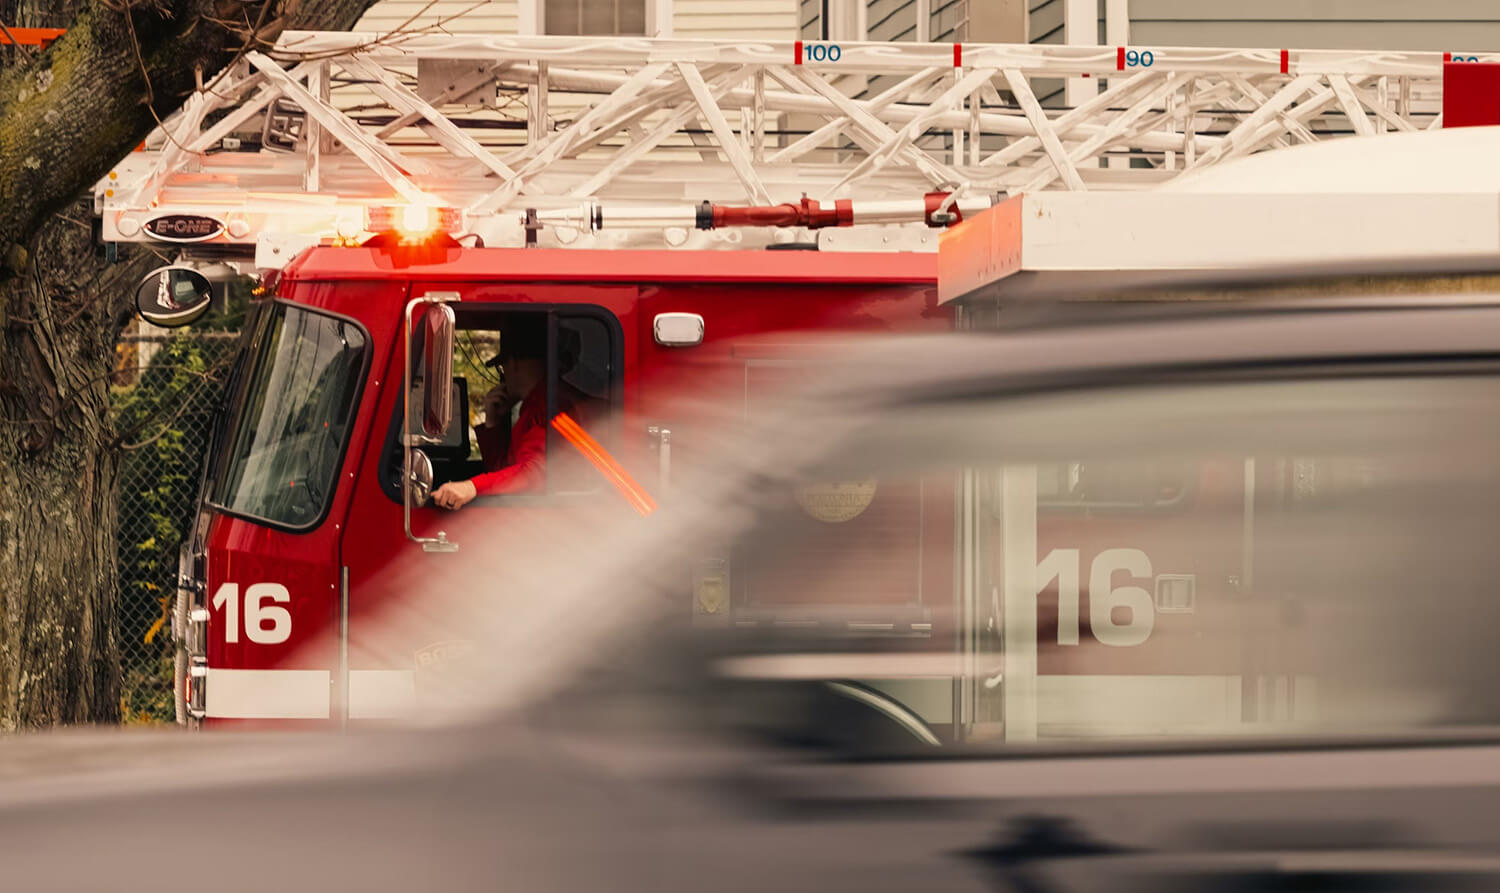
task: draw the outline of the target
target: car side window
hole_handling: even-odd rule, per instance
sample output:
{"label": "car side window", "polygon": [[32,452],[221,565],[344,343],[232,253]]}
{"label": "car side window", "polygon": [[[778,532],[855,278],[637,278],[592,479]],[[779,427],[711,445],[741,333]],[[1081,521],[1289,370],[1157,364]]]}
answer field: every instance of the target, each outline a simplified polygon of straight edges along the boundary
{"label": "car side window", "polygon": [[1102,460],[1046,463],[1037,467],[1038,499],[1041,508],[1056,511],[1123,512],[1144,512],[1165,510],[1181,504],[1189,495],[1194,485],[1194,469],[1181,462],[1158,461],[1145,468],[1136,463]]}
{"label": "car side window", "polygon": [[[699,561],[691,591],[694,625],[724,631],[722,670],[732,680],[785,688],[805,700],[765,701],[798,733],[834,735],[856,747],[885,740],[1001,745],[1075,739],[1110,745],[1162,739],[1368,736],[1500,728],[1500,698],[1493,683],[1493,632],[1500,620],[1492,583],[1500,567],[1492,536],[1500,499],[1496,379],[1484,374],[1435,375],[1420,370],[1410,375],[1295,377],[1100,389],[984,403],[968,398],[853,415],[843,431],[836,415],[778,420],[783,427],[810,432],[826,427],[836,439],[798,464],[757,471],[741,499],[760,513],[718,561]],[[1124,509],[1175,499],[1168,511],[1065,511],[1053,503],[1070,490]],[[826,702],[830,690],[886,719],[859,733]],[[1060,486],[1047,476],[1060,470],[1076,477]]]}

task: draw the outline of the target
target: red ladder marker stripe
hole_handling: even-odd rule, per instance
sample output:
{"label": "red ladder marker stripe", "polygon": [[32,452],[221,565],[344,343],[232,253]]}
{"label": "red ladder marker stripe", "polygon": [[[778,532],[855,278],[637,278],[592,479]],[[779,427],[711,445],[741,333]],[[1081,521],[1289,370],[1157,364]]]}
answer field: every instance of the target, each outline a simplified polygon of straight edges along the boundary
{"label": "red ladder marker stripe", "polygon": [[953,66],[957,68],[962,67],[962,48],[960,43],[953,43]]}
{"label": "red ladder marker stripe", "polygon": [[1284,49],[1280,51],[1280,72],[1284,74],[1289,74],[1289,50]]}
{"label": "red ladder marker stripe", "polygon": [[1443,62],[1448,63],[1452,61],[1452,56],[1451,52],[1445,52],[1443,55]]}
{"label": "red ladder marker stripe", "polygon": [[1122,46],[1117,48],[1117,69],[1123,71],[1126,67],[1126,48]]}
{"label": "red ladder marker stripe", "polygon": [[799,40],[795,42],[795,49],[794,64],[799,65],[803,64],[803,41]]}

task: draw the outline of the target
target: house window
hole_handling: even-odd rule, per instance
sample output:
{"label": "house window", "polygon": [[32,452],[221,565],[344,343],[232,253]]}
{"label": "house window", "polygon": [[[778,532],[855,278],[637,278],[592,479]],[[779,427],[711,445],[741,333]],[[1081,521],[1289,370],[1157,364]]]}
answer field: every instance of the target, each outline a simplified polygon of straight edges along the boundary
{"label": "house window", "polygon": [[550,35],[642,35],[646,34],[647,0],[543,0],[543,19],[544,33]]}

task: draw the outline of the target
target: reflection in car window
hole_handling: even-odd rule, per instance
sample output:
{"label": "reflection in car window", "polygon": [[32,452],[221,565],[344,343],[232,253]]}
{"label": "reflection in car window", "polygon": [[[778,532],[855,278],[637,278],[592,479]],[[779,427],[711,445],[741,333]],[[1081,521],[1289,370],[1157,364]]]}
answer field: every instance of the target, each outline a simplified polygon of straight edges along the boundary
{"label": "reflection in car window", "polygon": [[1147,469],[1139,463],[1124,464],[1105,460],[1089,462],[1057,462],[1040,465],[1037,471],[1038,500],[1043,507],[1061,509],[1112,510],[1122,511],[1170,508],[1186,495],[1191,486],[1188,469],[1176,463],[1155,463]]}
{"label": "reflection in car window", "polygon": [[266,325],[231,446],[219,503],[225,509],[293,528],[312,525],[323,515],[337,479],[338,467],[364,361],[366,338],[355,323],[278,303]]}
{"label": "reflection in car window", "polygon": [[[1085,738],[1097,741],[1382,733],[1500,726],[1500,691],[1492,682],[1493,631],[1500,627],[1500,601],[1492,595],[1500,558],[1492,542],[1500,509],[1500,391],[1491,378],[1433,376],[1156,387],[900,410],[900,427],[883,418],[863,423],[803,479],[761,494],[764,514],[695,590],[694,618],[725,631],[725,672],[735,678],[823,685],[824,696],[800,719],[815,726],[831,692],[856,690],[872,728],[885,728],[875,716],[916,716],[938,741],[994,744]],[[1059,512],[1058,498],[1081,489],[1093,470],[1114,503],[1172,502],[1167,512]]]}

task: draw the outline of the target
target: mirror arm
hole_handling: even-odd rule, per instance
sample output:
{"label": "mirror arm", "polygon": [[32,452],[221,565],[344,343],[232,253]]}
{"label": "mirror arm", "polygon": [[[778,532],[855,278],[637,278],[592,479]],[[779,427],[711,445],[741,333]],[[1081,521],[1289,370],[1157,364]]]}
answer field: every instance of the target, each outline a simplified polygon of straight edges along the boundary
{"label": "mirror arm", "polygon": [[408,540],[421,544],[425,552],[457,552],[458,544],[447,539],[445,531],[438,531],[435,537],[418,537],[413,533],[411,523],[412,495],[412,483],[410,476],[411,451],[416,442],[410,425],[412,376],[411,331],[414,312],[418,306],[456,302],[460,299],[458,292],[430,292],[409,302],[405,309],[402,339],[403,388],[400,398],[402,402],[402,494],[404,530]]}

